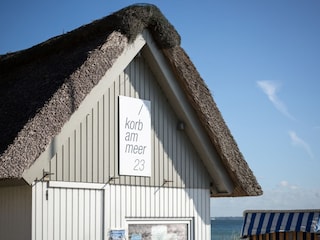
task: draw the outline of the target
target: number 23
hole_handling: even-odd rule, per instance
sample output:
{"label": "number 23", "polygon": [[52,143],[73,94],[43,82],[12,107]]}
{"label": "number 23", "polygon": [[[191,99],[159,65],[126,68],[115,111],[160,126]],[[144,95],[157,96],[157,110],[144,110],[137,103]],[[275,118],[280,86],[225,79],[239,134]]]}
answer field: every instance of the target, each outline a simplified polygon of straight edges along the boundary
{"label": "number 23", "polygon": [[145,160],[141,159],[137,159],[133,162],[135,163],[133,170],[138,171],[143,171],[144,169]]}

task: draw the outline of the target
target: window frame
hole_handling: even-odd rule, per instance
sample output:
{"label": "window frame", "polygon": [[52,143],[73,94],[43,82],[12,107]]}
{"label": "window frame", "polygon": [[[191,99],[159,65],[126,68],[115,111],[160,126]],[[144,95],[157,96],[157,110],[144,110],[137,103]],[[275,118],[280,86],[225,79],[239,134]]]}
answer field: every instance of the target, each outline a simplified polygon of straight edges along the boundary
{"label": "window frame", "polygon": [[187,225],[187,240],[194,240],[194,219],[191,217],[187,218],[127,218],[126,221],[126,230],[128,238],[129,240],[129,225],[162,225],[179,224],[183,224]]}

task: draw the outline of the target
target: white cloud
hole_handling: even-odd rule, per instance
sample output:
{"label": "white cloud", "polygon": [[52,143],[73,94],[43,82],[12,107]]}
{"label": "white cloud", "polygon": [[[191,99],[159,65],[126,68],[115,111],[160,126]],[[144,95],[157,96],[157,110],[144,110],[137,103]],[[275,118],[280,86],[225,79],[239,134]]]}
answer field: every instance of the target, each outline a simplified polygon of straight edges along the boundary
{"label": "white cloud", "polygon": [[307,153],[311,159],[314,159],[314,156],[312,151],[310,147],[305,141],[298,137],[296,133],[293,131],[289,131],[289,135],[291,139],[293,145],[295,145],[303,148]]}
{"label": "white cloud", "polygon": [[284,180],[280,182],[279,185],[280,187],[285,188],[294,189],[298,189],[298,186],[289,184],[289,182],[285,180]]}
{"label": "white cloud", "polygon": [[279,85],[275,82],[273,81],[269,81],[265,80],[263,81],[257,81],[257,84],[267,96],[268,98],[272,103],[275,107],[276,109],[289,118],[293,120],[294,120],[294,118],[289,112],[285,104],[278,98],[277,93],[279,89]]}
{"label": "white cloud", "polygon": [[285,187],[286,187],[290,184],[286,181],[284,180],[280,182],[280,186]]}

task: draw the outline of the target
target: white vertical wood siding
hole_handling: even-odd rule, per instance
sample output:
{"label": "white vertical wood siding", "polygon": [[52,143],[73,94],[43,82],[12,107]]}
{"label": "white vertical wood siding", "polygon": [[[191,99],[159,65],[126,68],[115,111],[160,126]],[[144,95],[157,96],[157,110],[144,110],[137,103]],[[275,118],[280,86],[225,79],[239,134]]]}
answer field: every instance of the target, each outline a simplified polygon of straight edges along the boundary
{"label": "white vertical wood siding", "polygon": [[48,188],[46,182],[38,182],[33,186],[32,195],[32,240],[94,240],[103,239],[103,190],[95,189],[67,188]]}
{"label": "white vertical wood siding", "polygon": [[0,187],[0,239],[7,240],[30,240],[31,238],[31,201],[32,203],[31,196],[32,195],[30,186],[12,186],[8,187]]}
{"label": "white vertical wood siding", "polygon": [[64,183],[65,187],[48,187],[47,182],[39,182],[33,186],[33,204],[32,240],[63,240],[84,239],[88,240],[95,239],[108,239],[108,234],[110,229],[127,229],[130,220],[144,220],[149,223],[157,219],[178,220],[192,219],[192,229],[193,235],[191,240],[210,240],[210,200],[209,191],[205,189],[190,189],[158,187],[131,186],[117,185],[109,185],[101,186],[100,190],[93,183],[90,190],[90,184],[86,184],[87,188],[75,187],[75,184]]}
{"label": "white vertical wood siding", "polygon": [[118,176],[118,96],[121,95],[150,100],[152,111],[151,117],[152,125],[152,177],[121,177],[112,182],[116,184],[128,184],[133,185],[156,186],[162,185],[165,179],[171,181],[166,185],[172,187],[209,188],[210,178],[200,158],[185,133],[177,130],[177,118],[166,98],[165,94],[158,84],[156,79],[142,55],[135,58],[113,83],[97,101],[92,103],[92,109],[79,122],[72,130],[72,134],[63,143],[56,143],[60,146],[58,151],[50,162],[50,171],[55,174],[51,176],[51,180],[57,180],[99,183],[107,183],[110,177]]}
{"label": "white vertical wood siding", "polygon": [[181,219],[192,218],[194,236],[191,240],[195,240],[199,239],[204,240],[211,240],[210,221],[210,199],[209,190],[203,189],[190,189],[155,187],[144,187],[134,186],[112,185],[107,185],[105,189],[105,229],[108,230],[115,228],[126,228],[131,219],[149,220],[164,219]]}

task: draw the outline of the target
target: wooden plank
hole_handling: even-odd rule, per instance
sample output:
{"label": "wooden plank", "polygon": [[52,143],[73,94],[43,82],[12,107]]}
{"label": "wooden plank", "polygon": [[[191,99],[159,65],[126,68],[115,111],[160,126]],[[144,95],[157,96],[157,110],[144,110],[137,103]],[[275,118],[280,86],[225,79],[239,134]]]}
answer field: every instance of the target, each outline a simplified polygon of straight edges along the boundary
{"label": "wooden plank", "polygon": [[50,180],[57,180],[57,154],[55,154],[50,161],[50,173],[53,173],[53,175],[50,175]]}
{"label": "wooden plank", "polygon": [[109,171],[110,177],[114,177],[118,174],[115,168],[115,161],[119,161],[116,158],[117,145],[115,137],[116,131],[116,122],[115,115],[114,117],[117,108],[116,107],[116,98],[115,100],[116,91],[115,89],[116,83],[114,83],[112,89],[111,87],[109,95],[110,93],[109,104],[110,108],[109,127],[109,142],[108,142],[110,146],[109,149],[109,157],[110,169]]}
{"label": "wooden plank", "polygon": [[[110,154],[110,108],[110,104],[109,106],[110,99],[110,95],[111,94],[106,94],[104,98],[104,126],[105,124],[104,131],[104,141],[103,148],[104,153],[103,157],[104,165],[104,182],[108,182],[110,177],[110,161],[111,163]],[[110,89],[108,89],[108,93],[110,92]]]}
{"label": "wooden plank", "polygon": [[86,207],[84,199],[84,190],[80,189],[78,191],[78,219],[75,221],[78,221],[78,234],[79,240],[83,240],[86,239],[84,235],[85,231],[85,211]]}
{"label": "wooden plank", "polygon": [[284,234],[286,233],[281,233],[283,232],[279,233],[279,240],[284,240]]}
{"label": "wooden plank", "polygon": [[80,168],[81,170],[80,181],[85,182],[87,181],[86,166],[86,145],[86,117],[85,117],[83,122],[80,123],[80,147],[79,151],[81,152],[80,155],[80,160],[81,164]]}
{"label": "wooden plank", "polygon": [[37,184],[36,203],[36,215],[35,215],[37,227],[36,225],[35,237],[38,240],[39,238],[39,240],[43,238],[43,228],[40,226],[42,226],[43,218],[43,206],[45,191],[43,184],[39,184],[38,186]]}
{"label": "wooden plank", "polygon": [[53,217],[54,215],[53,224],[53,239],[60,239],[60,204],[60,192],[59,190],[55,190],[53,196],[54,194],[53,203]]}
{"label": "wooden plank", "polygon": [[56,191],[60,191],[60,200],[59,198],[60,204],[59,222],[60,228],[60,240],[67,240],[66,237],[67,221],[66,217],[67,213],[66,199],[67,199],[66,193],[66,189],[56,189]]}
{"label": "wooden plank", "polygon": [[306,240],[311,240],[311,234],[310,233],[306,233]]}
{"label": "wooden plank", "polygon": [[144,193],[143,191],[144,196],[143,196],[145,205],[141,205],[143,206],[143,214],[144,214],[143,216],[147,217],[151,217],[152,215],[151,211],[153,202],[148,196],[149,196],[153,195],[151,193],[151,189],[147,187],[145,188],[144,189]]}
{"label": "wooden plank", "polygon": [[69,166],[70,162],[69,155],[69,137],[62,146],[61,151],[62,149],[61,156],[61,160],[62,172],[62,176],[61,180],[65,180],[70,181],[69,174]]}
{"label": "wooden plank", "polygon": [[75,154],[75,170],[74,174],[75,174],[74,178],[76,182],[82,181],[81,180],[81,143],[81,132],[80,123],[78,123],[75,128],[74,133],[74,141],[75,147],[74,145],[75,150],[73,151],[75,151],[74,156]]}
{"label": "wooden plank", "polygon": [[73,236],[73,223],[72,225],[73,219],[73,212],[72,203],[73,205],[72,198],[72,194],[73,190],[71,189],[66,189],[65,192],[65,197],[64,201],[65,205],[65,235],[64,233],[66,240],[71,240],[73,239],[72,234]]}
{"label": "wooden plank", "polygon": [[79,190],[77,189],[72,189],[72,203],[71,207],[72,209],[72,228],[71,226],[72,232],[72,239],[74,240],[79,239],[80,232],[79,225]]}
{"label": "wooden plank", "polygon": [[53,189],[49,188],[47,188],[48,193],[47,207],[47,240],[53,240],[54,238],[54,223],[52,215],[53,217],[54,215],[54,193]]}
{"label": "wooden plank", "polygon": [[62,144],[58,149],[58,150],[56,154],[56,178],[59,182],[60,181],[64,179],[62,177],[63,173],[62,158],[63,146]]}
{"label": "wooden plank", "polygon": [[99,144],[98,140],[99,133],[98,135],[99,127],[99,98],[92,109],[92,154],[92,181],[93,183],[97,183],[98,181],[99,170],[98,165],[98,155],[99,147],[98,149]]}
{"label": "wooden plank", "polygon": [[90,236],[89,239],[97,239],[96,236],[96,225],[100,223],[98,221],[97,223],[96,208],[96,190],[87,190],[89,195],[89,226],[88,224],[89,236]]}
{"label": "wooden plank", "polygon": [[75,181],[75,177],[76,159],[75,154],[76,150],[75,145],[75,130],[74,130],[68,139],[69,139],[69,173],[69,181]]}
{"label": "wooden plank", "polygon": [[86,189],[84,192],[84,215],[83,220],[84,224],[83,229],[83,235],[84,239],[90,239],[90,209],[91,211],[90,204],[90,195],[88,191]]}
{"label": "wooden plank", "polygon": [[297,237],[296,232],[291,232],[292,236],[292,240],[297,240]]}
{"label": "wooden plank", "polygon": [[87,177],[87,182],[93,182],[93,140],[93,109],[89,112],[91,113],[87,115],[86,122],[86,145],[87,152],[86,154],[87,164],[86,162],[87,171],[86,169]]}
{"label": "wooden plank", "polygon": [[286,232],[285,235],[285,240],[291,240],[291,233],[290,232]]}
{"label": "wooden plank", "polygon": [[95,238],[93,238],[99,240],[103,240],[103,231],[104,227],[103,220],[103,191],[101,191],[95,190],[96,195],[95,196],[95,207],[96,205],[95,212],[96,223],[95,226]]}
{"label": "wooden plank", "polygon": [[268,233],[264,235],[266,236],[265,239],[268,240],[272,240],[270,238],[270,234]]}
{"label": "wooden plank", "polygon": [[154,178],[153,185],[156,186],[160,186],[160,173],[159,169],[161,169],[160,164],[160,143],[157,130],[158,130],[160,125],[159,108],[159,104],[158,99],[156,94],[154,94],[154,100],[153,98],[154,106],[154,132],[153,130],[154,137],[153,142],[154,140],[154,163],[153,174]]}
{"label": "wooden plank", "polygon": [[97,149],[97,175],[97,182],[105,182],[104,179],[104,130],[105,126],[104,117],[105,112],[104,111],[104,97],[103,97],[99,100],[98,104],[98,108],[97,125],[97,142],[98,140]]}

